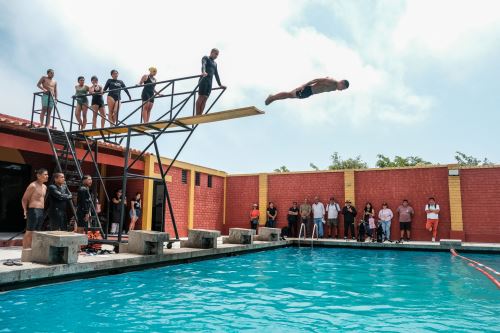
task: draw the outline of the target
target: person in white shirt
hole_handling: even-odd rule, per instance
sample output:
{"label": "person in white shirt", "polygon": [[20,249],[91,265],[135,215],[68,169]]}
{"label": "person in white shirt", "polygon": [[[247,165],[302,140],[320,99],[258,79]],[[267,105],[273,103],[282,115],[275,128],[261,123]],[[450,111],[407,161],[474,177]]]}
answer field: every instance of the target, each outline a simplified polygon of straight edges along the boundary
{"label": "person in white shirt", "polygon": [[436,198],[430,197],[428,203],[425,207],[425,211],[427,214],[426,229],[430,232],[432,232],[432,242],[435,242],[439,220],[439,216],[440,208],[438,204],[436,203],[435,199]]}
{"label": "person in white shirt", "polygon": [[326,207],[327,216],[327,220],[330,231],[329,236],[328,238],[332,238],[332,231],[335,230],[334,234],[335,234],[334,238],[338,238],[339,232],[339,226],[338,217],[339,213],[341,210],[339,204],[335,201],[334,197],[331,197],[329,202]]}
{"label": "person in white shirt", "polygon": [[380,210],[378,216],[380,224],[381,223],[383,231],[383,241],[390,241],[390,235],[391,221],[394,215],[393,214],[392,210],[388,208],[388,205],[385,201],[382,205],[382,209]]}
{"label": "person in white shirt", "polygon": [[325,212],[325,208],[322,202],[319,201],[319,198],[320,197],[316,196],[313,203],[312,208],[314,224],[317,226],[317,237],[322,238],[323,238],[323,223]]}

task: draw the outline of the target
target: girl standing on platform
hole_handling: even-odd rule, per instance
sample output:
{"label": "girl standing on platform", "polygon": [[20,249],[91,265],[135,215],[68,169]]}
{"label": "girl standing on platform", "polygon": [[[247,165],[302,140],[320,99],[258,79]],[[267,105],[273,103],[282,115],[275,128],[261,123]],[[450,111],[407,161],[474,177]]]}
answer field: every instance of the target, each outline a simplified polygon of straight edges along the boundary
{"label": "girl standing on platform", "polygon": [[109,88],[109,92],[107,98],[109,117],[110,120],[113,125],[116,125],[118,121],[118,114],[120,106],[121,95],[121,91],[123,88],[131,101],[131,96],[123,81],[117,79],[119,74],[118,71],[113,69],[111,72],[111,79],[108,79],[104,87],[104,92],[106,92]]}
{"label": "girl standing on platform", "polygon": [[81,130],[85,129],[87,122],[88,99],[85,95],[89,93],[89,87],[85,83],[85,79],[83,76],[79,76],[77,80],[78,80],[78,85],[75,86],[75,92],[76,92],[74,97],[77,103],[76,108],[75,114],[79,125],[79,129]]}
{"label": "girl standing on platform", "polygon": [[129,231],[135,229],[135,224],[141,216],[142,202],[141,197],[141,193],[137,192],[135,197],[131,202],[131,207],[130,214],[131,222],[129,227]]}
{"label": "girl standing on platform", "polygon": [[92,129],[95,129],[96,127],[98,113],[101,118],[101,128],[105,127],[106,114],[105,113],[103,95],[103,90],[102,86],[98,84],[98,80],[97,76],[92,76],[91,80],[92,84],[89,91],[92,95],[91,107],[93,111]]}
{"label": "girl standing on platform", "polygon": [[155,90],[156,80],[155,76],[157,73],[157,69],[154,67],[149,67],[149,74],[143,75],[139,83],[139,84],[144,86],[141,96],[142,102],[143,103],[142,110],[142,123],[149,123],[151,111],[154,103],[154,97],[159,93]]}

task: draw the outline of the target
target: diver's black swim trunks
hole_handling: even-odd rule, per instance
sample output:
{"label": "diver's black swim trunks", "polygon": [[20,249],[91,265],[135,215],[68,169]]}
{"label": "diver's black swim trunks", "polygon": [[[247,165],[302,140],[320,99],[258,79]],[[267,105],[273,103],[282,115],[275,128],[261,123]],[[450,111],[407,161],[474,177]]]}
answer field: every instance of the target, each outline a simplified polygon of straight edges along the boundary
{"label": "diver's black swim trunks", "polygon": [[308,98],[309,97],[313,94],[312,90],[312,86],[308,85],[301,90],[296,92],[296,97],[300,99]]}

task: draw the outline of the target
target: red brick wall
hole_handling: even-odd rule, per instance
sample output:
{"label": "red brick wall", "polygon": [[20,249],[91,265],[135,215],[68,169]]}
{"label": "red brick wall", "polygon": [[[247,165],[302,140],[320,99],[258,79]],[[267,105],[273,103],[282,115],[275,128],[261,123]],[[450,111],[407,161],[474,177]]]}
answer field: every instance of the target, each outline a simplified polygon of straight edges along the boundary
{"label": "red brick wall", "polygon": [[259,179],[258,175],[253,176],[236,176],[228,177],[226,182],[226,223],[223,228],[223,233],[227,234],[230,227],[250,228],[250,213],[253,203],[258,203]]}
{"label": "red brick wall", "polygon": [[194,228],[203,229],[209,229],[222,230],[223,216],[224,182],[224,178],[220,177],[212,176],[212,187],[208,188],[207,184],[208,180],[208,175],[200,172],[200,186],[195,186],[194,195]]}
{"label": "red brick wall", "polygon": [[[385,200],[394,213],[404,198],[409,199],[410,205],[415,209],[415,215],[413,219],[411,236],[413,240],[430,240],[431,236],[429,232],[425,230],[426,215],[424,209],[427,199],[431,196],[435,197],[437,202],[440,206],[440,220],[438,230],[438,239],[443,238],[449,238],[450,230],[450,216],[448,182],[448,171],[447,167],[442,167],[438,168],[404,169],[398,170],[379,170],[361,171],[355,172],[355,182],[356,208],[361,211],[368,200],[373,204],[377,215],[381,205]],[[399,238],[399,222],[395,212],[396,217],[392,220],[391,229],[391,238],[395,240]]]}
{"label": "red brick wall", "polygon": [[293,201],[297,201],[299,205],[304,202],[305,197],[309,199],[310,204],[312,204],[315,196],[319,196],[320,201],[326,204],[331,196],[335,197],[336,201],[341,203],[344,199],[344,172],[332,172],[330,173],[313,173],[291,174],[274,174],[268,176],[268,201],[272,201],[278,210],[277,223],[277,227],[280,228],[287,226],[287,216],[288,208],[292,206]]}
{"label": "red brick wall", "polygon": [[464,169],[460,170],[461,182],[462,208],[464,224],[465,240],[477,242],[500,242],[500,225],[499,220],[500,212],[500,168],[485,168],[483,169]]}
{"label": "red brick wall", "polygon": [[[188,171],[187,177],[188,183],[182,183],[182,169],[174,167],[168,172],[172,177],[172,182],[167,183],[172,204],[177,229],[180,237],[184,237],[187,236],[188,224],[189,194],[189,182],[190,172]],[[165,212],[166,212],[166,222],[165,229],[173,238],[175,235],[171,219],[169,210],[167,205]]]}

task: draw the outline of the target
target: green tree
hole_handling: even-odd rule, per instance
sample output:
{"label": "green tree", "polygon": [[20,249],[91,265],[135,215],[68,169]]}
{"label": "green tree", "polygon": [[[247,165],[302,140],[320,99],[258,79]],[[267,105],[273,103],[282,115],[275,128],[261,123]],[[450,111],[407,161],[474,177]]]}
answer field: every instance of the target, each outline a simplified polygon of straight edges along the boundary
{"label": "green tree", "polygon": [[365,169],[368,167],[367,163],[361,160],[361,156],[359,156],[359,155],[354,158],[349,158],[345,160],[343,160],[340,156],[338,152],[334,152],[331,156],[331,163],[328,167],[329,170],[355,169]]}
{"label": "green tree", "polygon": [[274,169],[274,172],[279,172],[277,173],[286,172],[290,172],[290,171],[286,166],[282,166],[276,169]]}
{"label": "green tree", "polygon": [[382,154],[378,154],[377,159],[376,166],[380,168],[400,167],[404,167],[422,165],[430,165],[431,163],[422,159],[421,157],[415,156],[401,157],[403,156],[395,156],[393,160],[386,156]]}
{"label": "green tree", "polygon": [[485,157],[482,161],[479,159],[469,155],[467,155],[459,151],[457,151],[455,157],[456,160],[459,165],[464,166],[477,166],[481,165],[485,166],[492,165],[494,164],[491,162],[486,158]]}

